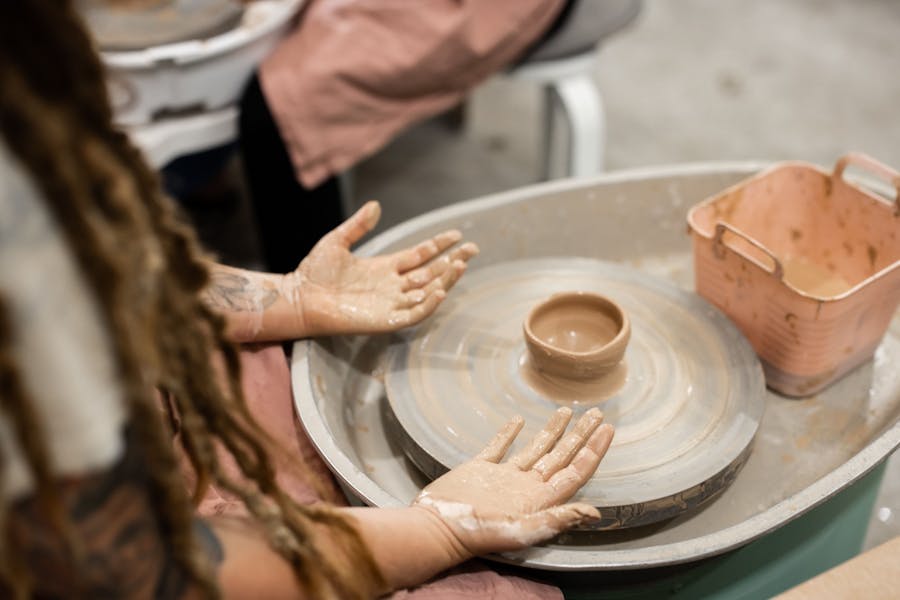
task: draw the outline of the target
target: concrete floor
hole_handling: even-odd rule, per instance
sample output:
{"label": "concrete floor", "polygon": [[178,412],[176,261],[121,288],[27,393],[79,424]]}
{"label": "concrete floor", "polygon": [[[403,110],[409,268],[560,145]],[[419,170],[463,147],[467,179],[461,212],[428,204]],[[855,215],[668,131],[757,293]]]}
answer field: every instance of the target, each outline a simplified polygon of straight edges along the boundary
{"label": "concrete floor", "polygon": [[[632,27],[609,40],[599,51],[595,77],[604,97],[608,121],[607,170],[653,165],[729,159],[805,159],[828,167],[847,150],[861,150],[895,167],[900,167],[900,10],[900,3],[890,0],[829,0],[759,1],[646,0],[643,13]],[[385,213],[378,231],[440,206],[535,182],[537,176],[540,141],[540,94],[533,86],[498,76],[475,91],[467,107],[467,123],[464,131],[452,131],[436,120],[418,126],[354,170],[353,206],[373,197],[382,200]],[[868,548],[900,534],[900,458],[892,459],[871,520],[866,544]],[[220,230],[221,207],[204,207],[211,236]],[[235,239],[230,231],[222,237]]]}
{"label": "concrete floor", "polygon": [[[596,79],[604,97],[608,121],[607,170],[652,165],[730,159],[804,159],[829,167],[846,150],[860,150],[900,169],[900,35],[900,3],[890,0],[812,0],[778,1],[648,0],[637,22],[599,48]],[[436,120],[418,126],[358,168],[354,177],[354,205],[372,197],[383,201],[384,215],[380,230],[440,206],[531,183],[537,178],[540,140],[540,93],[532,85],[498,77],[479,88],[468,103],[466,130],[456,134]],[[866,544],[868,548],[900,534],[900,458],[892,459],[871,521]]]}

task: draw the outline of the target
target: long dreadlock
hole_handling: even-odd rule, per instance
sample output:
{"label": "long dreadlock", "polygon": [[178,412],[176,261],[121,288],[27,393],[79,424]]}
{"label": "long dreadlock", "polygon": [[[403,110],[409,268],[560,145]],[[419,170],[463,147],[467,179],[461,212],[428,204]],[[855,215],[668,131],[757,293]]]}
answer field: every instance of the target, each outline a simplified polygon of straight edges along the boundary
{"label": "long dreadlock", "polygon": [[[315,596],[362,597],[373,581],[382,581],[374,560],[351,523],[325,506],[299,506],[280,489],[265,449],[267,437],[251,417],[242,394],[237,349],[224,339],[224,320],[201,303],[200,292],[208,282],[208,273],[192,232],[177,218],[173,206],[161,193],[157,177],[123,133],[114,128],[100,60],[71,0],[0,2],[0,128],[6,142],[33,177],[99,304],[113,345],[134,438],[149,466],[149,485],[161,532],[179,565],[211,597],[219,594],[214,574],[192,534],[192,507],[168,432],[160,416],[154,388],[167,391],[182,418],[182,442],[197,477],[196,500],[210,480],[239,497],[264,528],[273,547],[288,560],[301,584]],[[13,341],[7,310],[0,299],[0,396],[36,480],[36,495],[47,516],[71,547],[72,560],[78,561],[78,542],[54,489],[46,448],[10,350]],[[29,582],[17,577],[15,539],[7,532],[0,542],[0,583],[27,595]],[[344,561],[321,555],[313,543],[312,528],[318,524],[330,525],[335,540],[355,562],[352,574]],[[215,453],[220,445],[232,455],[246,480],[237,480],[224,472]],[[210,358],[221,356],[226,376],[224,386]]]}

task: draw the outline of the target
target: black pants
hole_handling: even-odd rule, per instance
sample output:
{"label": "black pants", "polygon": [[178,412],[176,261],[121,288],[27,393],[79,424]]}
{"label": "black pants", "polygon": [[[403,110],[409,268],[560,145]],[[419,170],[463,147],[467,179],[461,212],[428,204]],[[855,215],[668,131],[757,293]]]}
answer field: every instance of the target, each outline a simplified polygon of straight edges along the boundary
{"label": "black pants", "polygon": [[270,112],[255,74],[247,86],[241,101],[239,124],[239,144],[249,192],[260,232],[260,239],[267,269],[282,273],[293,270],[319,239],[342,221],[341,194],[337,178],[333,177],[313,189],[307,189],[298,182],[285,145]]}

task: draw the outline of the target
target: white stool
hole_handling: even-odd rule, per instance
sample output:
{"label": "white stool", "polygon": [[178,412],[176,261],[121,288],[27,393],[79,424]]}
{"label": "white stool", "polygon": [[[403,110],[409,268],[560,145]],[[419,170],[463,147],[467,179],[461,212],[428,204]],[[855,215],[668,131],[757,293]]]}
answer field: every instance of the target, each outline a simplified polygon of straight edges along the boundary
{"label": "white stool", "polygon": [[[541,180],[550,179],[554,173],[554,165],[558,164],[562,154],[563,176],[576,177],[590,175],[603,170],[606,128],[602,98],[593,76],[593,70],[597,54],[595,49],[588,52],[561,59],[523,63],[506,74],[509,78],[539,83],[543,88],[543,136]],[[566,140],[560,144],[556,125],[562,119],[566,126]]]}
{"label": "white stool", "polygon": [[[642,0],[569,0],[555,29],[506,74],[511,78],[535,82],[543,86],[543,156],[540,179],[550,179],[554,174],[554,167],[562,163],[561,176],[578,177],[593,174],[604,169],[606,126],[602,98],[594,77],[594,67],[600,45],[634,21],[642,9]],[[565,121],[565,131],[558,132],[556,125],[560,121]]]}

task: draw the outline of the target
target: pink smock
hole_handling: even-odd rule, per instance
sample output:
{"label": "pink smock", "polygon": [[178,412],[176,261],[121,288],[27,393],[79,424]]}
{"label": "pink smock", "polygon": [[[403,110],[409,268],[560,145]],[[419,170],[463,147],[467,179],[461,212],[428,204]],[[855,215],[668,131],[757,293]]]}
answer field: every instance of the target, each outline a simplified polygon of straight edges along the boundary
{"label": "pink smock", "polygon": [[309,0],[294,30],[261,65],[259,78],[264,95],[286,145],[299,181],[308,189],[349,168],[381,148],[406,127],[455,106],[480,82],[515,61],[549,28],[563,6],[565,0]]}

